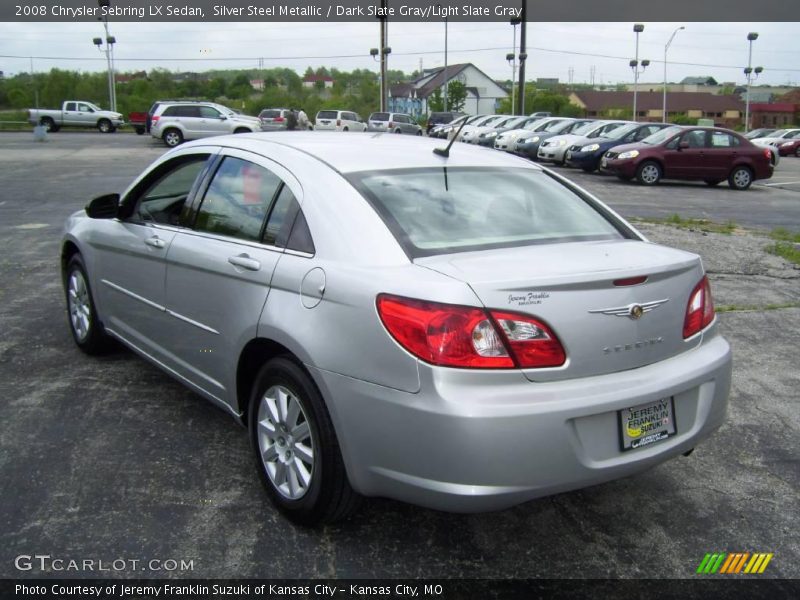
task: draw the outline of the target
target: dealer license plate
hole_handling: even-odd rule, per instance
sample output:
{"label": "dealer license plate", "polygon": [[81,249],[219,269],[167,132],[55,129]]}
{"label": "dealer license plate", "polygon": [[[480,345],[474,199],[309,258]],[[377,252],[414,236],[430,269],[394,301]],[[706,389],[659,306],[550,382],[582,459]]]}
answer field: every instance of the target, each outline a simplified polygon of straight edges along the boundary
{"label": "dealer license plate", "polygon": [[621,450],[625,451],[643,447],[660,441],[676,434],[676,427],[674,405],[674,400],[671,396],[652,403],[639,405],[618,411]]}
{"label": "dealer license plate", "polygon": [[602,158],[601,163],[600,163],[603,168],[607,167],[608,162],[606,158]]}

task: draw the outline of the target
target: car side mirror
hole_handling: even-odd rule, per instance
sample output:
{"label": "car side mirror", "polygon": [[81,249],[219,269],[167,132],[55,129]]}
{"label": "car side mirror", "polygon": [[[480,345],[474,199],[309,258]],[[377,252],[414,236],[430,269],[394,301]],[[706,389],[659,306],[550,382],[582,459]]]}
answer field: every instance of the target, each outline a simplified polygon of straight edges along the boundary
{"label": "car side mirror", "polygon": [[678,148],[679,150],[691,148],[689,142],[685,141],[681,141],[678,146]]}
{"label": "car side mirror", "polygon": [[86,205],[85,210],[89,217],[95,219],[112,219],[118,216],[119,209],[120,195],[116,193],[96,197]]}
{"label": "car side mirror", "polygon": [[223,121],[226,120],[227,120],[227,116],[225,115],[220,115],[219,119]]}

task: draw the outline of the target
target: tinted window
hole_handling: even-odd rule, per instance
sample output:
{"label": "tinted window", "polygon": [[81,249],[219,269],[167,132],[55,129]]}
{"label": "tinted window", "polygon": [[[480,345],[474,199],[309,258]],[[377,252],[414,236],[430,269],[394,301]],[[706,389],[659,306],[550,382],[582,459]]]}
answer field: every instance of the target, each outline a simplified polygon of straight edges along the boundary
{"label": "tinted window", "polygon": [[327,110],[325,111],[319,111],[317,114],[317,118],[320,119],[336,119],[337,117],[337,111],[333,111]]}
{"label": "tinted window", "polygon": [[463,168],[423,168],[351,174],[349,178],[380,215],[408,255],[412,257],[559,241],[617,239],[623,236],[616,227],[585,200],[544,173],[527,169]]}
{"label": "tinted window", "polygon": [[69,111],[75,111],[76,109],[76,103],[72,102],[68,102],[66,105],[64,110]]}
{"label": "tinted window", "polygon": [[199,106],[200,116],[203,118],[209,118],[218,119],[221,117],[221,113],[215,109],[211,107],[203,106]]}
{"label": "tinted window", "polygon": [[198,212],[195,229],[252,241],[259,241],[261,237],[261,228],[273,197],[282,181],[275,174],[264,168],[249,162],[233,157],[226,157],[212,179]]}
{"label": "tinted window", "polygon": [[294,217],[298,206],[294,196],[289,187],[284,185],[270,213],[264,236],[264,243],[281,247],[285,247]]}
{"label": "tinted window", "polygon": [[286,247],[290,249],[313,254],[315,253],[315,247],[304,214],[300,211],[298,205],[298,212],[288,241]]}
{"label": "tinted window", "polygon": [[204,166],[207,159],[207,154],[187,159],[181,159],[176,163],[172,163],[153,181],[145,182],[144,187],[146,191],[140,196],[132,216],[133,220],[175,225],[180,224],[180,216],[193,185]]}
{"label": "tinted window", "polygon": [[281,116],[281,111],[274,109],[268,109],[262,110],[259,114],[259,118],[276,118]]}
{"label": "tinted window", "polygon": [[200,117],[200,112],[197,106],[182,105],[168,106],[163,112],[163,116],[174,117]]}
{"label": "tinted window", "polygon": [[370,120],[381,121],[388,121],[389,119],[389,113],[372,113],[369,118]]}

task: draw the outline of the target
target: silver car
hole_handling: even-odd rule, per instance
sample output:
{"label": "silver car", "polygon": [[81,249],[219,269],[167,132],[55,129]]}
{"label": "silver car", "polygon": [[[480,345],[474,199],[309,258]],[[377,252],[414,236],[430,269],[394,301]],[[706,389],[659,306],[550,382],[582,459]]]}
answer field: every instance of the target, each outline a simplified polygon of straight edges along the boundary
{"label": "silver car", "polygon": [[234,133],[245,133],[261,131],[262,124],[259,118],[240,114],[225,106],[214,103],[184,102],[166,102],[159,104],[152,118],[151,136],[162,140],[169,147],[175,147],[187,140],[191,140]]}
{"label": "silver car", "polygon": [[369,115],[367,122],[367,131],[372,132],[386,132],[398,134],[404,134],[420,136],[423,134],[423,129],[410,115],[402,113],[382,112],[376,112]]}
{"label": "silver car", "polygon": [[230,136],[188,143],[163,155],[122,193],[98,197],[68,219],[60,253],[69,323],[76,344],[87,353],[103,352],[109,337],[118,340],[230,414],[248,428],[259,473],[274,504],[297,523],[330,522],[352,513],[361,495],[387,497],[444,510],[465,512],[500,509],[545,495],[630,475],[690,451],[723,423],[731,379],[731,349],[720,334],[708,283],[699,256],[652,244],[603,203],[560,176],[520,158],[461,144],[437,154],[444,141],[393,135],[344,137],[337,133],[300,132],[292,136],[265,133]]}

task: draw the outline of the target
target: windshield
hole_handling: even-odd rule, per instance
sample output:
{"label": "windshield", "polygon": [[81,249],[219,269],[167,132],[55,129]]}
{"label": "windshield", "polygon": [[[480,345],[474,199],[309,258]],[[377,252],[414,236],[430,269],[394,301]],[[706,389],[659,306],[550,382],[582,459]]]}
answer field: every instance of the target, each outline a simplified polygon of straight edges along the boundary
{"label": "windshield", "polygon": [[572,241],[623,239],[622,226],[618,226],[590,202],[542,171],[526,168],[431,167],[354,173],[347,177],[373,207],[411,258],[449,253]]}
{"label": "windshield", "polygon": [[525,122],[528,117],[511,117],[501,122],[501,123],[495,126],[497,127],[515,128],[521,126]]}
{"label": "windshield", "polygon": [[605,125],[605,122],[601,122],[593,121],[594,122],[589,122],[582,126],[572,131],[572,134],[578,136],[584,136]]}
{"label": "windshield", "polygon": [[775,131],[774,131],[767,136],[764,137],[782,137],[790,131],[791,130],[785,129],[780,129]]}
{"label": "windshield", "polygon": [[668,127],[645,138],[640,142],[651,145],[657,145],[671,138],[676,134],[682,131],[682,127],[676,126]]}
{"label": "windshield", "polygon": [[102,109],[98,107],[98,106],[88,102],[83,103],[87,105],[96,112],[101,111]]}
{"label": "windshield", "polygon": [[629,133],[633,131],[639,127],[639,124],[631,124],[619,127],[609,131],[604,132],[601,137],[611,139],[620,139],[624,137]]}

